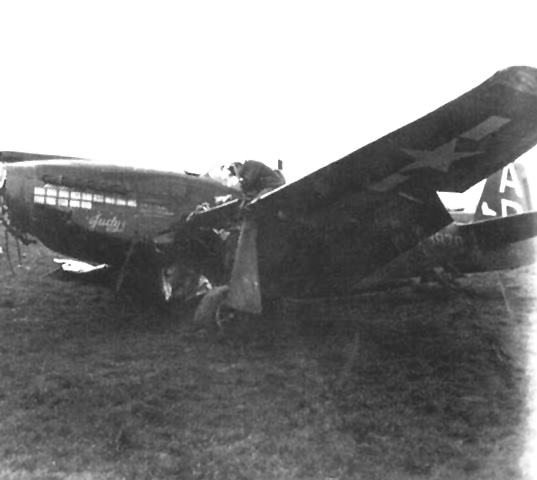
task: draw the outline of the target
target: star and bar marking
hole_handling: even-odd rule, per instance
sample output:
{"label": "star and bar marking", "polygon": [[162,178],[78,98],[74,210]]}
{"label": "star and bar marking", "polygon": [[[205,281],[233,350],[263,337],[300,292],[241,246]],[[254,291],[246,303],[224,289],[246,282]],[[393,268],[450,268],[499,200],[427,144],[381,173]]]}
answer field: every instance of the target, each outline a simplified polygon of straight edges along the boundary
{"label": "star and bar marking", "polygon": [[[459,152],[455,150],[457,145],[458,138],[453,138],[452,140],[432,150],[417,150],[405,148],[399,149],[416,161],[405,166],[398,171],[369,187],[371,190],[379,192],[386,192],[405,182],[410,177],[403,173],[429,168],[440,172],[447,173],[453,162],[465,158],[473,157],[485,153],[481,151],[467,152]],[[509,119],[497,116],[491,116],[468,131],[461,134],[460,138],[478,141],[495,132],[511,121]]]}

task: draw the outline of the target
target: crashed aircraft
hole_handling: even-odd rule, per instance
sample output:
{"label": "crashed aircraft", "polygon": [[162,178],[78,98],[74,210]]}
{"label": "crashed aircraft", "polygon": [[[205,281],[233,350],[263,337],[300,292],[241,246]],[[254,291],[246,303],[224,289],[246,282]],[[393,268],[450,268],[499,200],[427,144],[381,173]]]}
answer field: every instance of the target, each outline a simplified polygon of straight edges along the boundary
{"label": "crashed aircraft", "polygon": [[[537,70],[529,67],[511,67],[498,73],[452,102],[295,182],[245,198],[243,190],[217,176],[170,172],[105,164],[87,160],[5,152],[0,153],[3,168],[2,191],[2,217],[9,234],[26,243],[35,237],[54,251],[82,261],[109,265],[118,272],[117,288],[134,276],[160,299],[188,299],[199,290],[200,284],[230,287],[226,302],[233,308],[258,314],[262,308],[262,299],[286,296],[305,298],[348,295],[370,282],[397,275],[397,262],[415,262],[406,258],[418,249],[431,255],[430,246],[423,246],[456,227],[455,239],[471,229],[481,253],[492,251],[496,263],[484,262],[486,268],[510,268],[519,264],[494,255],[507,245],[533,238],[537,233],[533,211],[459,226],[454,221],[438,197],[437,191],[461,192],[510,163],[537,144]],[[447,259],[454,263],[454,249],[447,249]]]}

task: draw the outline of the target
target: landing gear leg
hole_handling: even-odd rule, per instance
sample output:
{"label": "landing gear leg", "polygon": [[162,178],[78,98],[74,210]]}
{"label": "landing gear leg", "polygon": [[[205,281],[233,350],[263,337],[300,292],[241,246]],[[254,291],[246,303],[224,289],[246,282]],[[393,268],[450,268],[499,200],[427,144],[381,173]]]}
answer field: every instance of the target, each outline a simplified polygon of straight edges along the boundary
{"label": "landing gear leg", "polygon": [[124,281],[127,269],[131,261],[133,253],[134,253],[137,243],[136,239],[133,239],[130,244],[129,249],[126,256],[124,261],[121,266],[121,268],[116,281],[115,289],[116,295],[120,291]]}

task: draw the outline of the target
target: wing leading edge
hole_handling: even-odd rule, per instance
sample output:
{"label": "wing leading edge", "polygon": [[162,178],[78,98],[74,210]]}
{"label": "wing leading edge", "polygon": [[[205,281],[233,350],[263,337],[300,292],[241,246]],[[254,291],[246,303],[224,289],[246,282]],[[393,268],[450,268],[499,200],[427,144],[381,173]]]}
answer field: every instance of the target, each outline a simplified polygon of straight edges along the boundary
{"label": "wing leading edge", "polygon": [[476,88],[423,117],[397,130],[288,186],[268,196],[262,203],[264,209],[299,204],[302,211],[309,210],[350,192],[387,192],[397,189],[411,188],[417,184],[436,191],[463,191],[517,158],[537,143],[537,70],[529,67],[512,67],[497,73]]}

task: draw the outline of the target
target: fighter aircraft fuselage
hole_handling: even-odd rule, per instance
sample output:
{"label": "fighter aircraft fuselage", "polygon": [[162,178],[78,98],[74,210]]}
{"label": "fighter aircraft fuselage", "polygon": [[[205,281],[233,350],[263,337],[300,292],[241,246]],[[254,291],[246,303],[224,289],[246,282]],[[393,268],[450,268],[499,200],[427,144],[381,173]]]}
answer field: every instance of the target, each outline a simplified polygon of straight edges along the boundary
{"label": "fighter aircraft fuselage", "polygon": [[46,160],[16,163],[5,165],[7,176],[4,197],[11,226],[20,231],[35,236],[53,251],[89,262],[115,264],[121,263],[132,241],[154,240],[158,235],[168,230],[172,224],[184,219],[199,205],[205,202],[214,205],[217,197],[237,196],[238,192],[209,178],[183,173],[169,172],[79,160]]}
{"label": "fighter aircraft fuselage", "polygon": [[[500,265],[511,245],[536,236],[535,211],[493,219],[508,208],[483,202],[481,212],[491,220],[446,228],[453,221],[436,191],[462,192],[507,165],[537,144],[537,69],[520,66],[501,70],[481,84],[438,109],[292,183],[250,198],[215,178],[69,159],[57,159],[14,152],[0,152],[0,193],[4,201],[3,220],[11,234],[24,239],[24,233],[32,234],[53,250],[83,260],[120,266],[120,280],[136,244],[143,250],[156,253],[136,265],[153,266],[160,279],[172,270],[182,270],[177,289],[180,298],[188,298],[189,287],[204,278],[214,285],[229,284],[228,306],[245,312],[260,313],[261,295],[300,297],[346,295],[364,280],[385,273],[384,278],[397,278],[399,263],[406,277],[420,264],[420,257],[430,261],[425,266],[445,261],[465,272]],[[513,171],[499,182],[517,191]],[[237,181],[244,187],[248,176],[235,168]],[[229,195],[238,199],[219,205],[218,198]],[[163,290],[170,299],[171,282],[165,279]],[[214,282],[212,273],[224,272]],[[519,264],[507,262],[509,269]]]}
{"label": "fighter aircraft fuselage", "polygon": [[[74,159],[46,159],[34,161],[23,161],[4,165],[7,179],[3,194],[10,227],[17,231],[32,235],[53,251],[87,262],[117,266],[123,265],[133,244],[145,245],[143,275],[158,277],[171,266],[194,269],[193,279],[202,274],[214,280],[225,274],[226,244],[211,228],[205,232],[180,232],[167,241],[157,256],[147,256],[149,245],[159,246],[158,238],[169,233],[175,225],[186,225],[185,219],[203,203],[213,206],[221,200],[239,197],[241,192],[206,176],[138,168]],[[316,296],[331,293],[344,294],[403,278],[418,276],[439,266],[462,273],[513,268],[533,262],[535,258],[535,245],[531,238],[535,233],[535,218],[526,211],[527,219],[516,215],[510,220],[502,217],[466,225],[452,223],[408,250],[400,252],[399,256],[380,268],[369,272],[357,267],[367,265],[368,250],[360,249],[363,257],[359,262],[351,261],[356,252],[351,229],[343,241],[336,241],[325,235],[317,235],[306,229],[284,234],[287,230],[279,217],[267,218],[261,228],[259,243],[260,272],[265,290],[269,295]],[[312,258],[299,268],[294,266],[302,254]],[[337,224],[326,232],[337,231]],[[331,268],[339,257],[341,262]],[[520,228],[528,230],[527,235]]]}
{"label": "fighter aircraft fuselage", "polygon": [[392,281],[414,277],[421,277],[439,267],[454,275],[513,269],[534,263],[537,258],[537,242],[534,237],[536,231],[537,212],[526,212],[519,215],[466,224],[453,223],[423,241],[368,277],[360,281],[357,290],[374,288]]}

